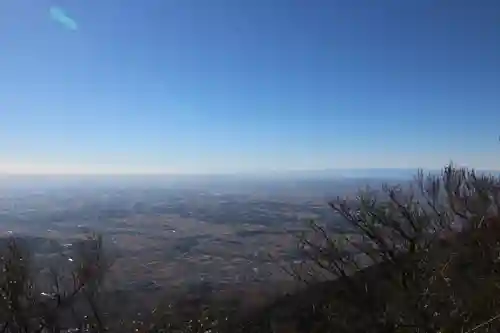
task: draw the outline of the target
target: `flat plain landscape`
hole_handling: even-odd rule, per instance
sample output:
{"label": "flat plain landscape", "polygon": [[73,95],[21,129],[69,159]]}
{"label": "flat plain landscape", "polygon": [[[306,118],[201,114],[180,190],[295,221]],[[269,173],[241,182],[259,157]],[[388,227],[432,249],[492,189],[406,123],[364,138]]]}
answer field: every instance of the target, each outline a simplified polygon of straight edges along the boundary
{"label": "flat plain landscape", "polygon": [[285,269],[302,261],[297,248],[297,236],[307,230],[307,221],[332,224],[341,229],[341,223],[328,206],[328,202],[338,196],[354,196],[359,188],[368,184],[376,185],[382,183],[382,179],[348,178],[258,180],[254,179],[203,179],[166,182],[150,179],[99,179],[61,180],[36,178],[31,181],[26,179],[4,182],[0,199],[0,231],[3,236],[29,237],[33,253],[52,254],[71,246],[73,242],[94,232],[103,236],[106,253],[113,263],[107,277],[107,286],[112,290],[141,290],[148,294],[161,290],[198,291],[209,290],[251,292],[253,288],[271,292],[285,291],[293,281]]}

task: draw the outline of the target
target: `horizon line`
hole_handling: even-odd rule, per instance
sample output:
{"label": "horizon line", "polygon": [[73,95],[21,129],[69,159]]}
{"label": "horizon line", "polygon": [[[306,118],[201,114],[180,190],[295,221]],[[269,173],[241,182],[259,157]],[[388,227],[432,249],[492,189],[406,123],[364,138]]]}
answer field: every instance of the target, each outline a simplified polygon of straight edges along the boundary
{"label": "horizon line", "polygon": [[[38,172],[0,172],[0,177],[21,176],[255,176],[270,175],[310,173],[310,174],[319,173],[331,173],[354,172],[404,172],[417,172],[421,170],[425,172],[431,172],[442,171],[445,167],[437,168],[425,168],[421,167],[403,168],[398,168],[394,167],[390,168],[377,167],[367,168],[354,167],[352,168],[334,168],[312,169],[269,170],[229,172],[174,172],[170,171],[146,172],[136,172],[132,171],[122,172]],[[500,172],[500,169],[472,168],[463,166],[468,169],[483,172]]]}

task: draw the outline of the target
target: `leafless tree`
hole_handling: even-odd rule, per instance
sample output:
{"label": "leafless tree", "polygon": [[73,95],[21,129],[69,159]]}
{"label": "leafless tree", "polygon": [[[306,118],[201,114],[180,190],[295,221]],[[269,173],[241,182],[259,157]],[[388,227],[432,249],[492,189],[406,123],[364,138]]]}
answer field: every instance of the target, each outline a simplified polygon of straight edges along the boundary
{"label": "leafless tree", "polygon": [[[2,250],[0,257],[0,330],[4,332],[20,333],[45,332],[60,332],[71,328],[76,329],[95,332],[105,332],[106,328],[97,305],[97,297],[104,273],[108,267],[103,255],[101,236],[92,236],[82,242],[78,243],[79,247],[73,257],[69,258],[61,257],[56,268],[47,266],[48,274],[43,274],[35,266],[29,251],[18,244],[15,238],[9,240],[6,248]],[[85,311],[86,306],[91,311]]]}
{"label": "leafless tree", "polygon": [[306,270],[309,276],[335,281],[328,284],[335,287],[322,307],[330,331],[341,332],[484,332],[499,329],[500,297],[500,219],[499,215],[500,193],[500,181],[497,177],[479,174],[473,170],[458,168],[451,165],[445,168],[440,175],[425,175],[421,171],[410,186],[385,186],[380,190],[364,190],[354,199],[338,198],[330,204],[331,208],[350,227],[351,233],[342,235],[330,232],[327,225],[311,223],[311,231],[300,239],[299,245],[308,262],[314,265]]}

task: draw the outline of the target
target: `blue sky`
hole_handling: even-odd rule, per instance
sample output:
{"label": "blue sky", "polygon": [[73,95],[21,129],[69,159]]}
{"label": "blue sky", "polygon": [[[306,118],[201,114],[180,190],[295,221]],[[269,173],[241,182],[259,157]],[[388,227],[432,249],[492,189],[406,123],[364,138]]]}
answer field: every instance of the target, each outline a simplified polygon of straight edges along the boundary
{"label": "blue sky", "polygon": [[[0,172],[54,173],[145,172],[205,173],[338,168],[415,167],[438,168],[452,159],[458,163],[480,168],[500,168],[500,2],[493,0],[379,0],[1,0],[0,5]],[[60,6],[79,26],[75,32],[50,18],[50,6]]]}

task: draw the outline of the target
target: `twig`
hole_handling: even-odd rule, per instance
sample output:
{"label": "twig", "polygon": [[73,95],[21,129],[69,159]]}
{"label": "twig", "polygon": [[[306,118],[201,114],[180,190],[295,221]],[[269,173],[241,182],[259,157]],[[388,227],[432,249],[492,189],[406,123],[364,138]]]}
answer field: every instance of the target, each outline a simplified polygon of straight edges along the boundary
{"label": "twig", "polygon": [[470,330],[465,333],[470,333],[484,326],[489,324],[494,321],[500,318],[500,313],[495,316],[484,322],[476,326]]}

